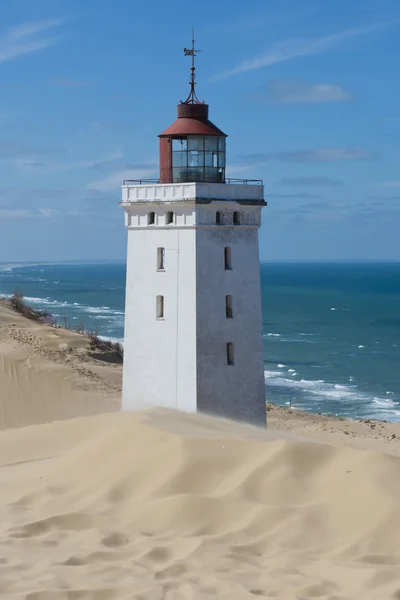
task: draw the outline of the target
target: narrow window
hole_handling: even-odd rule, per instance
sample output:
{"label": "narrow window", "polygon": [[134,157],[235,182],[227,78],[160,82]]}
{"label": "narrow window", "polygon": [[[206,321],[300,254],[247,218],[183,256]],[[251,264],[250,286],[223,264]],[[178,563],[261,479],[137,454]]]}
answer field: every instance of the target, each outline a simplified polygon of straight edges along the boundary
{"label": "narrow window", "polygon": [[224,250],[224,256],[225,270],[230,270],[232,269],[232,265],[231,248],[229,247],[225,247]]}
{"label": "narrow window", "polygon": [[233,318],[232,298],[232,296],[230,295],[226,295],[226,318],[230,318],[229,319]]}
{"label": "narrow window", "polygon": [[231,342],[230,342],[226,344],[227,360],[227,365],[234,365],[234,344]]}
{"label": "narrow window", "polygon": [[174,213],[172,211],[168,211],[166,215],[166,224],[172,224],[174,220]]}
{"label": "narrow window", "polygon": [[164,317],[164,296],[160,295],[159,294],[156,298],[156,318],[159,319],[163,319]]}
{"label": "narrow window", "polygon": [[157,249],[157,270],[164,270],[165,268],[165,248],[160,247],[158,248]]}
{"label": "narrow window", "polygon": [[155,214],[154,212],[150,212],[149,214],[148,212],[148,225],[156,224],[155,223]]}
{"label": "narrow window", "polygon": [[216,215],[215,221],[217,225],[220,225],[222,222],[222,218],[221,213],[222,212],[218,211],[217,210]]}
{"label": "narrow window", "polygon": [[236,225],[240,225],[240,213],[238,211],[234,211],[233,214],[233,224]]}

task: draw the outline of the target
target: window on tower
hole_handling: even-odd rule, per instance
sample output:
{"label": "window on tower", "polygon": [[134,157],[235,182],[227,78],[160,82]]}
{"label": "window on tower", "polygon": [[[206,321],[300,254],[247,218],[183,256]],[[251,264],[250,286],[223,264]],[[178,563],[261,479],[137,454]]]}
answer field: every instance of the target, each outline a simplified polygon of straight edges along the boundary
{"label": "window on tower", "polygon": [[233,318],[232,296],[233,295],[226,295],[226,318],[230,318],[229,319]]}
{"label": "window on tower", "polygon": [[220,211],[218,211],[216,212],[215,221],[217,225],[221,225],[222,223],[222,215]]}
{"label": "window on tower", "polygon": [[160,295],[159,294],[156,298],[156,318],[159,319],[163,319],[164,317],[164,296]]}
{"label": "window on tower", "polygon": [[230,342],[226,344],[227,361],[227,365],[232,366],[230,365],[234,365],[234,344],[231,342]]}
{"label": "window on tower", "polygon": [[231,248],[229,247],[225,247],[224,250],[224,260],[225,270],[232,270],[232,259]]}
{"label": "window on tower", "polygon": [[168,211],[166,215],[166,224],[173,224],[174,218],[174,213],[172,211]]}
{"label": "window on tower", "polygon": [[240,213],[238,211],[234,211],[233,214],[233,224],[236,225],[240,225]]}
{"label": "window on tower", "polygon": [[157,248],[157,270],[165,270],[165,249],[166,248],[161,247]]}
{"label": "window on tower", "polygon": [[155,224],[155,212],[149,212],[148,215],[148,225],[152,225]]}

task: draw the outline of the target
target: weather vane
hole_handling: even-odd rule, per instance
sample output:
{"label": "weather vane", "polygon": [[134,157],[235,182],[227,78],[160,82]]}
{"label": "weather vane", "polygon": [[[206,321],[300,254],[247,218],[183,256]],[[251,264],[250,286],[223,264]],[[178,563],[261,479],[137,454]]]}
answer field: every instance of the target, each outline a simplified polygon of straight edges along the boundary
{"label": "weather vane", "polygon": [[195,48],[194,27],[192,33],[192,49],[184,47],[184,56],[192,56],[191,77],[190,86],[191,86],[189,95],[185,102],[185,104],[189,103],[194,104],[200,104],[195,91],[195,84],[196,86],[195,77],[196,77],[195,72],[196,67],[195,66],[195,58],[197,53],[201,52],[201,50]]}

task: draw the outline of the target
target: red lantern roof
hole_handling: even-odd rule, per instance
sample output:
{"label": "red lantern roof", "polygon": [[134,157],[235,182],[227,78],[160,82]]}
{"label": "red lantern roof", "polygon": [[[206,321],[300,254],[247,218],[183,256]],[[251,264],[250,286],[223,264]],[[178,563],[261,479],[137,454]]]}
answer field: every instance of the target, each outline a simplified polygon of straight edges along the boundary
{"label": "red lantern roof", "polygon": [[221,136],[227,137],[225,133],[223,132],[208,119],[208,104],[200,103],[193,104],[184,102],[178,105],[178,119],[164,131],[158,137],[180,137],[188,135]]}

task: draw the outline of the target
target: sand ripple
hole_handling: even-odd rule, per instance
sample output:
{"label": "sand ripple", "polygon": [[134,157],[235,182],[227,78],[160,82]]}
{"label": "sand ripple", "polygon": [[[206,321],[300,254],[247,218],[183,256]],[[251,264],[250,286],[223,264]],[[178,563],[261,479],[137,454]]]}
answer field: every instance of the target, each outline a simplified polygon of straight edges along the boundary
{"label": "sand ripple", "polygon": [[205,417],[176,415],[163,410],[146,413],[109,414],[6,431],[0,434],[0,481],[5,500],[0,511],[0,596],[33,600],[85,600],[247,598],[257,597],[291,599],[322,598],[331,600],[400,598],[400,547],[397,540],[400,529],[400,461],[393,456],[286,439],[270,440],[267,433]]}

